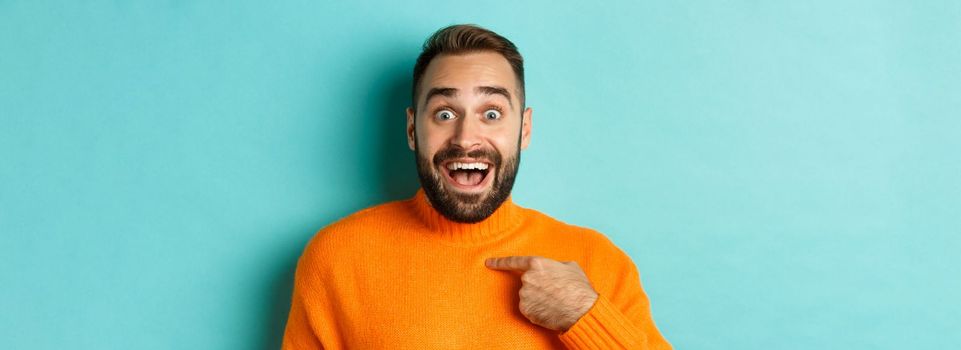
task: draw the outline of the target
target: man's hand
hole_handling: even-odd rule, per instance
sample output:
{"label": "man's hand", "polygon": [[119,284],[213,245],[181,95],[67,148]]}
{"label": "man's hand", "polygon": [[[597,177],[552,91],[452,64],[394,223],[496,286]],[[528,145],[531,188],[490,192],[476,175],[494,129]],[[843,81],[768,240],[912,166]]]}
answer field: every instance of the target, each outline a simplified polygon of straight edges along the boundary
{"label": "man's hand", "polygon": [[486,266],[492,269],[517,271],[522,272],[521,278],[522,286],[519,292],[520,300],[519,307],[522,314],[534,324],[557,331],[565,332],[592,307],[598,296],[586,275],[575,261],[561,262],[547,258],[535,256],[507,256],[509,257],[492,258],[486,259]]}

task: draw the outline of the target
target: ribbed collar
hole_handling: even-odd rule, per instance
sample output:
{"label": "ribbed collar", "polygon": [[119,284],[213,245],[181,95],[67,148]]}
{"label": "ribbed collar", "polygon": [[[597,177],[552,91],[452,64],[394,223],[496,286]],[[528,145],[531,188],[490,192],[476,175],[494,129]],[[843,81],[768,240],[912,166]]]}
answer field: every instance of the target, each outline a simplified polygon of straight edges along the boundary
{"label": "ribbed collar", "polygon": [[450,220],[437,211],[431,204],[423,189],[419,188],[411,200],[418,217],[433,234],[444,240],[455,242],[476,242],[485,241],[515,228],[522,220],[522,209],[513,202],[510,195],[493,214],[482,221],[475,223],[462,223]]}

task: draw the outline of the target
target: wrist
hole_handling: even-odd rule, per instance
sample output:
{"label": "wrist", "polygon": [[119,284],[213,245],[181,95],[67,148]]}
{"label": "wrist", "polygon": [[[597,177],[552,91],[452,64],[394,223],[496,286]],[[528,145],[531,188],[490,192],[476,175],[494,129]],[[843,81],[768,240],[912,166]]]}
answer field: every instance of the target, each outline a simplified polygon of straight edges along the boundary
{"label": "wrist", "polygon": [[591,290],[578,300],[577,305],[569,320],[561,330],[561,332],[565,332],[571,328],[578,321],[585,315],[587,314],[597,301],[599,296],[595,291]]}

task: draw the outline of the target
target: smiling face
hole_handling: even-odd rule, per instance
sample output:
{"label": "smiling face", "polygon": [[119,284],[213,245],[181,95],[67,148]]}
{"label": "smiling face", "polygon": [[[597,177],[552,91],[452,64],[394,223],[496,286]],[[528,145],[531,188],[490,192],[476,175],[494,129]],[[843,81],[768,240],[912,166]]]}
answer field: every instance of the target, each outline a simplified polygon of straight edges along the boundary
{"label": "smiling face", "polygon": [[460,222],[478,222],[490,216],[510,194],[520,161],[520,150],[526,149],[530,139],[532,109],[524,109],[514,72],[506,59],[496,52],[475,52],[466,54],[437,56],[428,64],[420,84],[416,108],[407,108],[407,132],[409,147],[416,152],[418,173],[423,188],[433,207],[449,219]]}

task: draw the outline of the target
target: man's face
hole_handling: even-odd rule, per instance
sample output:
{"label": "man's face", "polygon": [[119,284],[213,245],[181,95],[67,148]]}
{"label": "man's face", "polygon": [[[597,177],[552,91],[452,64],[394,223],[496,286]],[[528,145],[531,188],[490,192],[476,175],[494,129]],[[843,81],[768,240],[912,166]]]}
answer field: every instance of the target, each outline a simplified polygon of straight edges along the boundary
{"label": "man's face", "polygon": [[490,216],[509,195],[518,169],[521,149],[526,149],[530,137],[532,109],[528,108],[522,111],[518,84],[509,62],[502,55],[492,52],[480,52],[458,55],[441,55],[434,58],[428,66],[421,80],[416,109],[407,108],[407,131],[409,147],[416,152],[418,172],[423,189],[434,207],[449,219],[461,222],[478,222]]}

